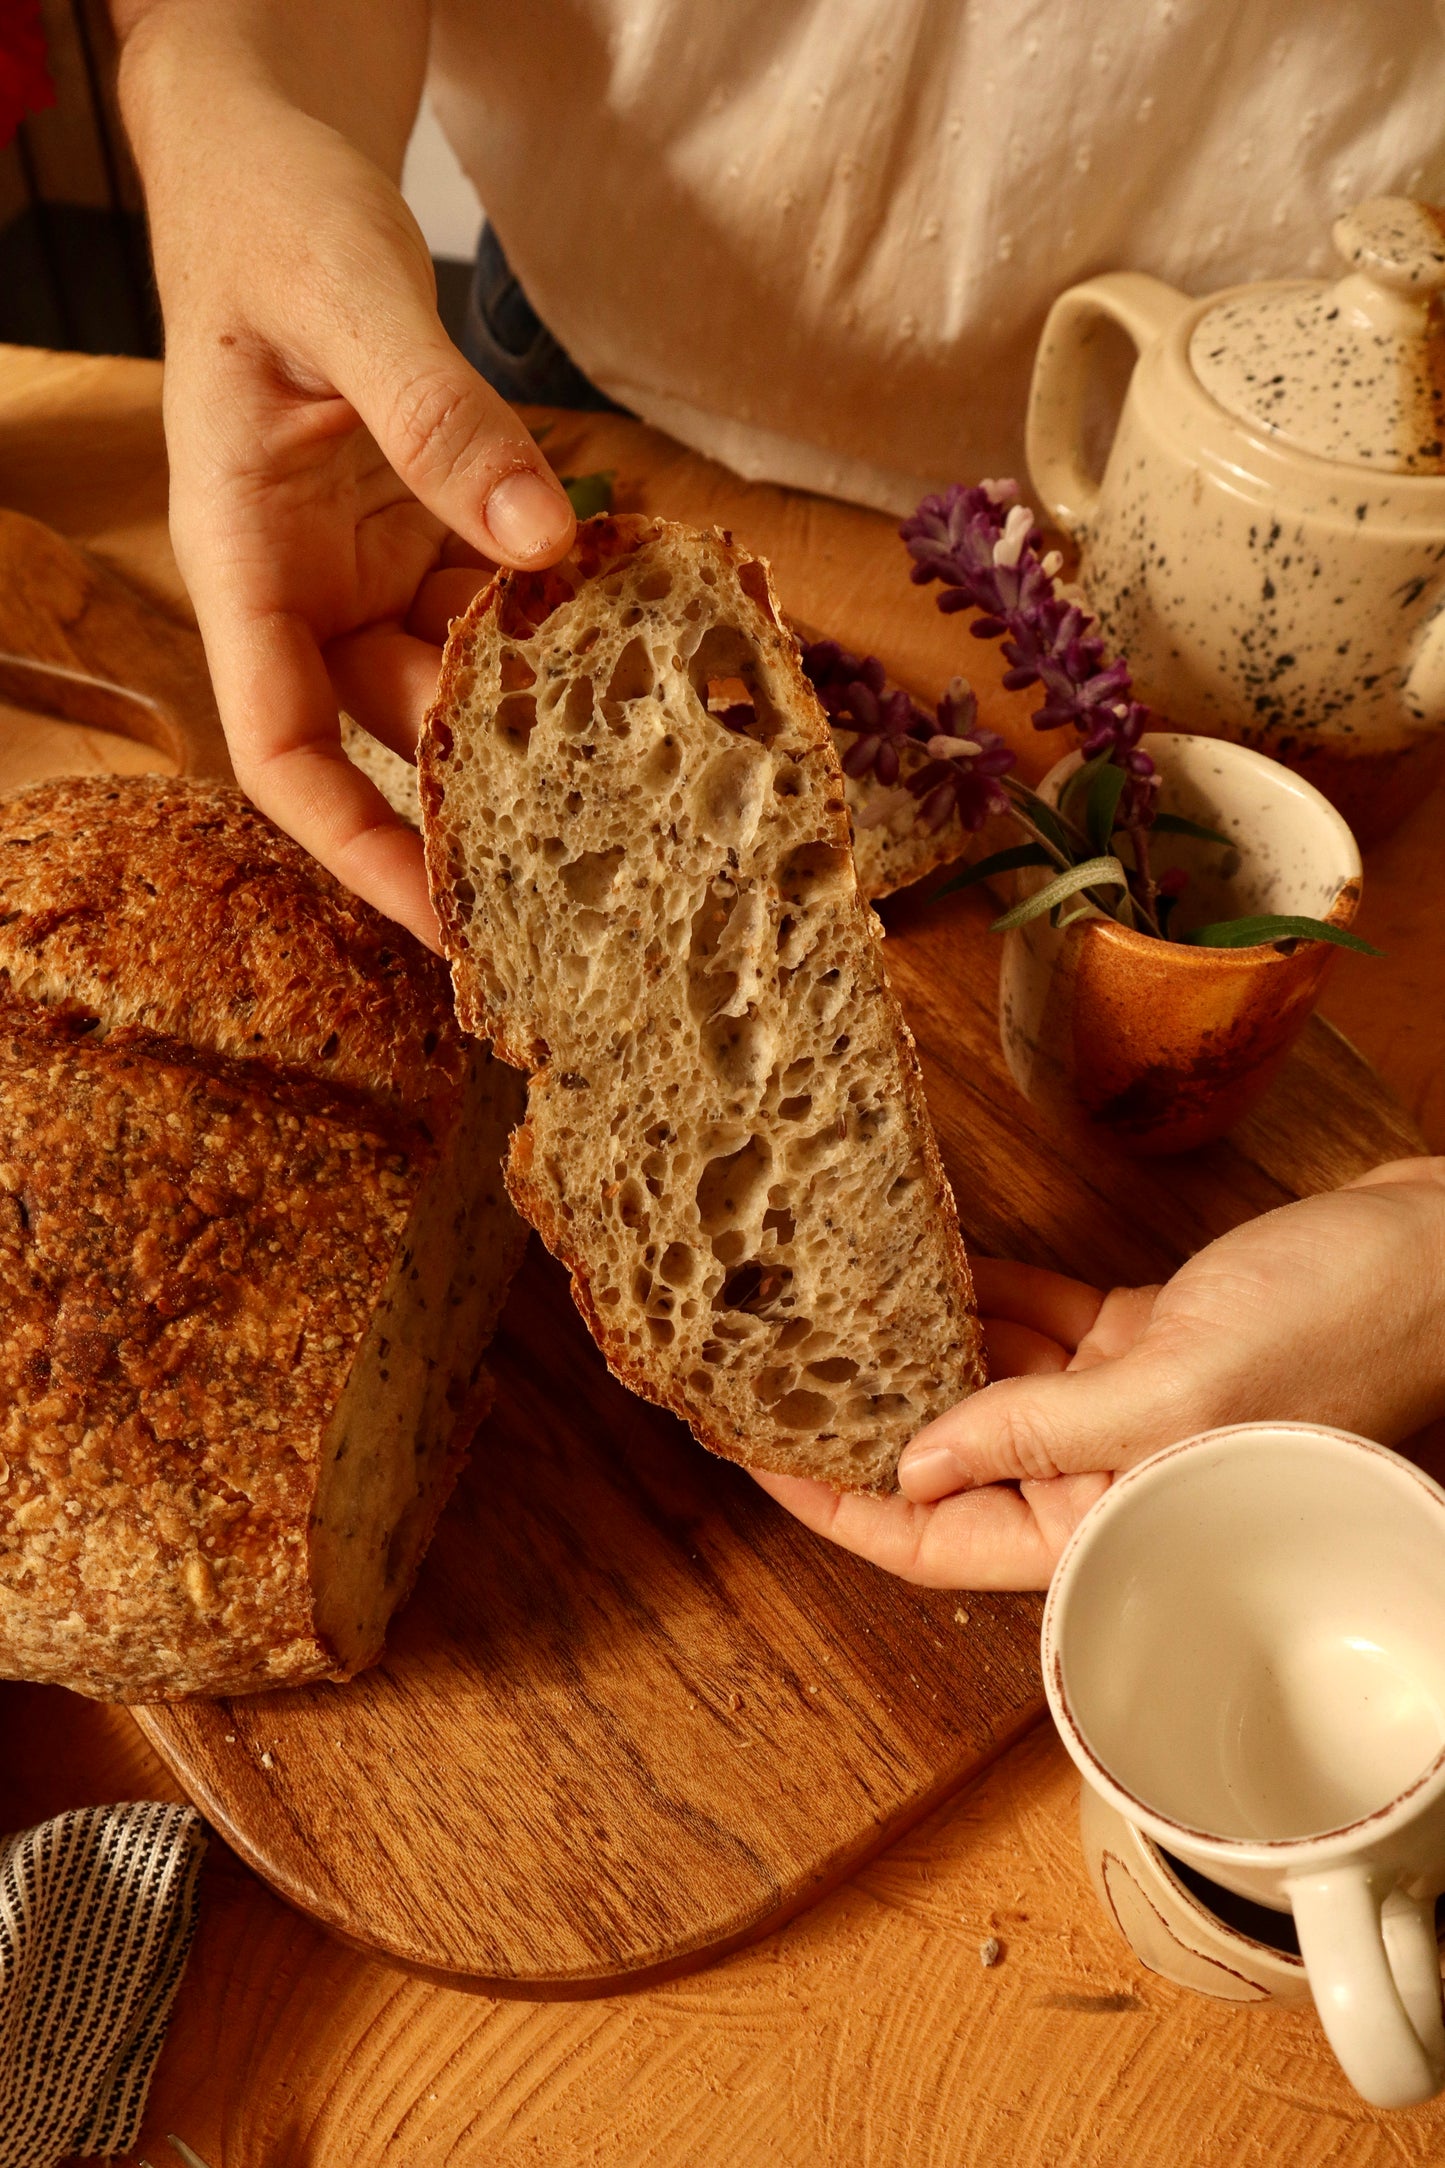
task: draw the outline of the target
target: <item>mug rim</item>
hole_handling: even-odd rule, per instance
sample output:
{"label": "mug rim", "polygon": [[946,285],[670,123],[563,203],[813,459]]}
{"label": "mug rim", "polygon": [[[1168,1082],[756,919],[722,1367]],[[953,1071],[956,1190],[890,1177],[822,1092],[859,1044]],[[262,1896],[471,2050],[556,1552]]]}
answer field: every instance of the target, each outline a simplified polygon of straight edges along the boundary
{"label": "mug rim", "polygon": [[[1169,748],[1202,745],[1300,801],[1345,854],[1348,870],[1346,881],[1362,879],[1363,867],[1358,839],[1338,808],[1305,775],[1254,747],[1209,733],[1174,729],[1155,729],[1141,735],[1139,749],[1157,748],[1167,760]],[[1081,747],[1075,746],[1055,761],[1034,787],[1041,794],[1064,770],[1074,774],[1086,759]]]}
{"label": "mug rim", "polygon": [[1118,1509],[1116,1501],[1141,1484],[1157,1481],[1163,1468],[1182,1457],[1233,1439],[1295,1436],[1322,1445],[1360,1451],[1410,1477],[1432,1505],[1445,1512],[1445,1489],[1423,1470],[1388,1447],[1335,1426],[1293,1421],[1254,1421],[1222,1426],[1166,1447],[1117,1477],[1072,1533],[1056,1565],[1045,1602],[1041,1634],[1041,1658],[1046,1699],[1059,1736],[1083,1779],[1166,1851],[1182,1839],[1205,1856],[1227,1863],[1298,1873],[1338,1859],[1340,1853],[1389,1835],[1414,1816],[1426,1794],[1445,1795],[1445,1744],[1407,1785],[1371,1813],[1323,1831],[1287,1838],[1231,1837],[1196,1827],[1148,1804],[1117,1779],[1092,1747],[1070,1703],[1064,1680],[1061,1617],[1077,1565]]}

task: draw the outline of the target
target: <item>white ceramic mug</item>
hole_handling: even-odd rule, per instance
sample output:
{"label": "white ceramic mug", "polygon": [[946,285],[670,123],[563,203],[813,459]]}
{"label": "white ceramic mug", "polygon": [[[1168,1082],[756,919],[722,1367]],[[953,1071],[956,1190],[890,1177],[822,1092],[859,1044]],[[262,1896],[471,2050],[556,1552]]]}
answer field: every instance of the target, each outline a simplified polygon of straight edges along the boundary
{"label": "white ceramic mug", "polygon": [[1086,1783],[1163,1849],[1228,1889],[1293,1915],[1311,1991],[1334,2052],[1358,2091],[1378,2106],[1403,2107],[1445,2088],[1445,2036],[1433,1906],[1445,1886],[1445,1491],[1397,1454],[1342,1432],[1288,1423],[1233,1426],[1168,1449],[1119,1477],[1074,1534],[1056,1571],[1043,1618],[1043,1668],[1051,1712]]}

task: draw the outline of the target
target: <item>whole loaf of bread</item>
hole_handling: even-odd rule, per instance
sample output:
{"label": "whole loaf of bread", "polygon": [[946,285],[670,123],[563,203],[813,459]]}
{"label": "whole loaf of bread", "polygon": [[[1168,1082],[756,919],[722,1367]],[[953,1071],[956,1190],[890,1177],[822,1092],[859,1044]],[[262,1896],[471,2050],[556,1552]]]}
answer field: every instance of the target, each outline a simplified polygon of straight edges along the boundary
{"label": "whole loaf of bread", "polygon": [[456,1030],[444,966],[332,880],[228,786],[91,778],[47,783],[0,800],[0,1672],[124,1701],[227,1694],[352,1674],[377,1656],[486,1402],[480,1361],[520,1254],[523,1232],[501,1185],[501,1153],[523,1097],[517,1080]]}

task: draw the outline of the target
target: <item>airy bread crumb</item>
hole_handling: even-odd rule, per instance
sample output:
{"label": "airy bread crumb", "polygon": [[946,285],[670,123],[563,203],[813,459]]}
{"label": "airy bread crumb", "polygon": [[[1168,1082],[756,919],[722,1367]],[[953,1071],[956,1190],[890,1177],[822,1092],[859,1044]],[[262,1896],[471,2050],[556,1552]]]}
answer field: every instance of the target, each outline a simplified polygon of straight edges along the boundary
{"label": "airy bread crumb", "polygon": [[615,1372],[637,1391],[681,1413],[705,1446],[747,1464],[858,1489],[891,1489],[900,1450],[917,1428],[983,1382],[980,1335],[953,1201],[928,1120],[912,1040],[886,982],[878,922],[858,891],[841,774],[827,724],[777,612],[767,567],[729,542],[662,522],[602,517],[583,526],[573,558],[547,573],[502,575],[454,627],[418,762],[428,867],[463,1024],[531,1074],[527,1120],[513,1137],[507,1182],[516,1203],[571,1270],[577,1303]]}
{"label": "airy bread crumb", "polygon": [[[859,890],[871,901],[879,901],[917,882],[965,853],[971,840],[955,818],[936,831],[923,828],[917,820],[917,801],[899,786],[883,786],[871,774],[858,779],[845,774],[843,778]],[[378,788],[392,809],[415,828],[421,820],[416,768],[372,736],[352,718],[343,714],[341,721],[342,743],[348,757]],[[909,744],[901,753],[901,776],[903,781],[926,765],[930,757],[923,747]],[[831,733],[840,759],[851,741],[846,733]]]}

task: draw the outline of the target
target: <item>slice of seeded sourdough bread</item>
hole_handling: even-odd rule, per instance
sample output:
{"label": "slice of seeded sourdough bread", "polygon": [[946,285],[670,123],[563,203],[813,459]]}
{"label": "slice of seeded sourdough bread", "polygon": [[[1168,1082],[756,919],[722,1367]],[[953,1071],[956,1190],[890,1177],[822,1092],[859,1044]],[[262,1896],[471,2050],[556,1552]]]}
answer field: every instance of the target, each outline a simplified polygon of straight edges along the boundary
{"label": "slice of seeded sourdough bread", "polygon": [[350,1675],[376,1659],[491,1393],[480,1361],[526,1237],[500,1181],[505,1136],[522,1111],[521,1080],[458,1031],[442,963],[331,879],[228,785],[95,777],[43,783],[0,799],[0,1673],[126,1702],[231,1694]]}
{"label": "slice of seeded sourdough bread", "polygon": [[911,1036],[886,983],[878,922],[857,889],[841,777],[826,721],[779,618],[767,568],[719,533],[606,515],[581,527],[573,556],[551,572],[501,575],[453,628],[418,759],[427,862],[462,1023],[531,1075],[527,1119],[512,1139],[507,1181],[516,1204],[570,1269],[578,1306],[615,1373],[637,1392],[677,1411],[712,1451],[763,1469],[815,1476],[851,1489],[891,1490],[900,1449],[919,1426],[984,1382],[980,1337],[954,1205],[929,1122]]}

